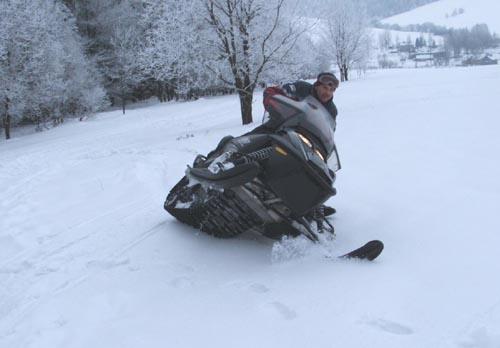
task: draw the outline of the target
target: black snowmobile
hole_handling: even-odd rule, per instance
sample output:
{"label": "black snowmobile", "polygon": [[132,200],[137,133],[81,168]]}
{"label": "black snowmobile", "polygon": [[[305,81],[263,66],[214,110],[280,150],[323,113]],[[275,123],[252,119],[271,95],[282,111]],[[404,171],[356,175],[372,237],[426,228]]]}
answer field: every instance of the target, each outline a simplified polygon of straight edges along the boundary
{"label": "black snowmobile", "polygon": [[229,238],[247,231],[255,232],[274,239],[279,239],[286,235],[295,236],[303,235],[313,241],[318,241],[318,233],[334,233],[334,228],[324,215],[321,204],[337,193],[334,187],[335,173],[340,167],[334,140],[335,121],[319,101],[312,96],[299,102],[280,95],[273,97],[270,117],[282,124],[274,134],[253,134],[222,141],[217,151],[207,157],[198,155],[191,167],[186,170],[186,175],[171,189],[163,207],[180,221],[216,237]]}
{"label": "black snowmobile", "polygon": [[[184,177],[170,190],[163,207],[180,221],[216,237],[229,238],[245,232],[253,232],[277,240],[285,236],[296,237],[302,235],[315,242],[319,241],[319,234],[324,233],[334,234],[334,227],[325,217],[322,204],[337,193],[334,187],[335,173],[340,167],[334,139],[335,122],[328,112],[318,100],[311,96],[301,101],[296,101],[280,95],[272,96],[272,111],[270,115],[280,126],[274,134],[249,134],[237,138],[225,137],[216,149],[206,157],[198,155]],[[339,257],[373,260],[382,252],[384,246],[381,241],[372,240],[361,247]]]}

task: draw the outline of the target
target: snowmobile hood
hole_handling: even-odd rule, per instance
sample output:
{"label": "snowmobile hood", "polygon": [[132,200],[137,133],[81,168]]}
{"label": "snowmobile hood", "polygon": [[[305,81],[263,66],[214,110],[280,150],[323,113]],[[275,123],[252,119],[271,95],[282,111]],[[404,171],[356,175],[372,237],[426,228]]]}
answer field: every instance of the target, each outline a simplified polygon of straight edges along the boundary
{"label": "snowmobile hood", "polygon": [[309,96],[300,101],[296,101],[287,97],[279,95],[272,96],[274,100],[273,106],[276,114],[271,117],[279,117],[281,122],[280,129],[291,128],[305,131],[308,135],[312,135],[318,142],[329,158],[335,150],[334,133],[336,125],[335,121],[323,105],[313,96]]}

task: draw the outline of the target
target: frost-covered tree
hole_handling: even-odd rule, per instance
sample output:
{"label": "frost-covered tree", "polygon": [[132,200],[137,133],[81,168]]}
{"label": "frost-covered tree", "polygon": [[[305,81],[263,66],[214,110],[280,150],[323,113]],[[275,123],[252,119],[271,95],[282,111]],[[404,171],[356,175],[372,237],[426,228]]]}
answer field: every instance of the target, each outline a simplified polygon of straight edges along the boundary
{"label": "frost-covered tree", "polygon": [[75,16],[78,30],[85,40],[85,53],[98,69],[110,100],[115,105],[121,105],[124,110],[127,101],[136,99],[134,93],[139,84],[143,81],[144,77],[138,63],[138,52],[142,44],[144,31],[139,22],[144,7],[143,0],[59,0],[64,2]]}
{"label": "frost-covered tree", "polygon": [[[171,0],[144,0],[144,9],[141,20],[145,29],[144,42],[140,56],[140,63],[143,70],[156,81],[159,90],[169,90],[186,97],[196,89],[202,89],[212,86],[216,78],[215,74],[206,68],[207,62],[214,57],[215,53],[210,43],[206,20],[199,14],[204,10],[202,1],[182,2]],[[161,91],[158,96],[163,100]]]}
{"label": "frost-covered tree", "polygon": [[23,106],[23,96],[28,83],[26,79],[26,75],[22,73],[27,56],[25,53],[29,48],[30,34],[26,27],[21,24],[29,22],[28,14],[22,7],[20,2],[8,1],[0,2],[0,104],[0,108],[2,115],[2,126],[5,131],[5,138],[10,139],[10,133],[11,125],[16,123],[20,118]]}
{"label": "frost-covered tree", "polygon": [[464,50],[468,53],[475,53],[480,52],[486,48],[495,46],[494,36],[492,36],[487,25],[485,24],[477,24],[470,29],[466,28],[456,29],[449,29],[447,34],[445,36],[445,46],[451,50],[453,50],[454,56],[459,56]]}
{"label": "frost-covered tree", "polygon": [[140,25],[140,17],[143,6],[141,1],[135,0],[104,0],[101,5],[106,5],[94,19],[94,26],[97,33],[94,43],[95,58],[101,72],[104,76],[105,86],[114,104],[120,102],[124,114],[127,100],[134,100],[132,93],[134,89],[144,77],[141,71],[138,62],[139,57],[138,53],[142,47],[144,30]]}
{"label": "frost-covered tree", "polygon": [[493,37],[490,32],[488,25],[483,23],[484,24],[477,24],[472,27],[470,31],[471,39],[471,49],[474,51],[482,50],[489,47],[492,47],[494,42]]}
{"label": "frost-covered tree", "polygon": [[252,122],[252,110],[253,92],[266,68],[275,65],[282,64],[293,49],[301,32],[295,25],[294,17],[287,13],[288,8],[293,5],[292,1],[276,0],[204,0],[207,20],[215,35],[211,41],[216,45],[218,58],[214,64],[210,64],[210,68],[223,81],[228,85],[236,89],[240,99],[242,123],[247,124]]}
{"label": "frost-covered tree", "polygon": [[371,38],[367,30],[368,23],[365,8],[350,0],[335,0],[333,1],[328,1],[328,7],[323,11],[324,15],[324,24],[325,28],[322,34],[322,46],[328,48],[324,50],[325,54],[331,55],[332,60],[335,61],[340,71],[341,81],[348,80],[350,68],[361,64],[366,61],[369,53]]}
{"label": "frost-covered tree", "polygon": [[5,0],[0,3],[0,51],[1,89],[3,124],[7,137],[9,136],[10,126],[22,119],[28,119],[40,124],[49,120],[59,122],[67,115],[94,111],[102,105],[104,98],[104,93],[83,53],[83,45],[76,31],[74,19],[66,7],[57,1],[27,0]]}
{"label": "frost-covered tree", "polygon": [[379,47],[382,49],[387,50],[392,44],[392,36],[390,31],[389,30],[385,30],[381,32],[378,37],[379,43]]}
{"label": "frost-covered tree", "polygon": [[325,67],[324,61],[322,60],[323,56],[319,53],[310,36],[306,33],[299,37],[293,49],[289,51],[287,55],[281,60],[279,64],[269,64],[264,70],[261,79],[268,83],[277,83],[288,82],[295,79],[309,79],[317,76],[318,73],[324,70],[329,70],[330,67]]}

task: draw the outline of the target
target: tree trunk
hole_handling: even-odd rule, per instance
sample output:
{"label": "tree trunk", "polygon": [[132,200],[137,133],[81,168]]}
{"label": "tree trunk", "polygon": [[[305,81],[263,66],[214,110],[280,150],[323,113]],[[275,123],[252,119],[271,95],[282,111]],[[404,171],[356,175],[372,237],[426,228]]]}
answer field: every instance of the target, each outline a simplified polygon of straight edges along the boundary
{"label": "tree trunk", "polygon": [[253,90],[249,91],[241,90],[238,92],[239,96],[241,109],[242,123],[244,125],[248,124],[253,122],[252,113],[252,112]]}
{"label": "tree trunk", "polygon": [[344,66],[342,64],[338,64],[338,67],[339,69],[341,82],[344,82],[345,80],[344,70]]}
{"label": "tree trunk", "polygon": [[4,104],[5,108],[5,111],[3,119],[3,126],[5,130],[5,136],[7,140],[10,139],[10,131],[11,121],[11,117],[9,113],[9,98],[7,97],[6,96]]}
{"label": "tree trunk", "polygon": [[122,111],[124,115],[125,113],[126,101],[125,97],[122,97]]}
{"label": "tree trunk", "polygon": [[157,81],[157,86],[156,93],[158,98],[161,103],[165,101],[163,84],[162,83],[161,81]]}
{"label": "tree trunk", "polygon": [[348,81],[348,68],[344,63],[343,67],[344,79],[344,81]]}

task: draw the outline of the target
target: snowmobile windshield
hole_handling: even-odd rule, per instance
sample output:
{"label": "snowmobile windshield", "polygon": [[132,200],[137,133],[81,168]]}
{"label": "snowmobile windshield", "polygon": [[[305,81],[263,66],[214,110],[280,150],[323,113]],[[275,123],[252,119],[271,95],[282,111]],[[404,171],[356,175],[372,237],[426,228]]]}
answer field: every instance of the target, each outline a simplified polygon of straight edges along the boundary
{"label": "snowmobile windshield", "polygon": [[293,128],[300,132],[304,132],[318,142],[328,159],[335,151],[335,158],[338,158],[335,147],[334,138],[335,122],[333,118],[330,114],[318,100],[311,95],[300,101],[296,101],[280,95],[273,96],[275,102],[273,106],[281,118],[281,124],[280,129]]}

